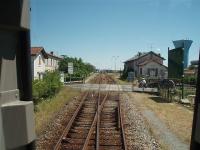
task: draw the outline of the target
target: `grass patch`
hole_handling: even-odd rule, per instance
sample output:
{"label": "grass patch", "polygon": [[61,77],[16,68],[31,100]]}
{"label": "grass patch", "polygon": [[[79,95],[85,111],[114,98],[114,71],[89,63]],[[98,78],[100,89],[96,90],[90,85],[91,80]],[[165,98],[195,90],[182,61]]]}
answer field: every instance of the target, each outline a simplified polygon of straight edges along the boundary
{"label": "grass patch", "polygon": [[112,73],[109,75],[111,75],[113,79],[117,82],[117,84],[125,85],[130,84],[132,84],[132,82],[127,82],[129,81],[120,79],[120,75],[116,73]]}
{"label": "grass patch", "polygon": [[166,103],[157,97],[153,95],[142,93],[135,93],[129,95],[134,98],[134,99],[139,105],[141,109],[145,109],[147,108],[153,111],[158,117],[160,119],[165,123],[170,130],[174,133],[183,141],[188,144],[190,143],[191,133],[192,127],[193,111],[191,111],[178,104],[174,103]]}
{"label": "grass patch", "polygon": [[80,91],[73,89],[69,87],[63,87],[60,91],[55,97],[47,99],[42,101],[38,104],[35,107],[35,120],[36,134],[39,135],[43,132],[45,128],[58,111],[75,96],[76,96],[81,93],[80,92]]}

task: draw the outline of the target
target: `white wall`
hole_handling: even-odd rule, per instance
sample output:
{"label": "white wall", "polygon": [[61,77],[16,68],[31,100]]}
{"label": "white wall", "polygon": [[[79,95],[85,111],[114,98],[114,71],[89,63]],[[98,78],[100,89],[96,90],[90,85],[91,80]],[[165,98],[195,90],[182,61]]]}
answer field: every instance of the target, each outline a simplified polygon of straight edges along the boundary
{"label": "white wall", "polygon": [[[45,73],[45,59],[41,53],[37,54],[39,55],[33,56],[32,57],[32,62],[33,66],[32,64],[33,68],[32,66],[33,70],[32,68],[33,72],[33,79],[39,79],[39,73]],[[39,58],[40,60],[40,65],[39,62]],[[42,76],[41,77],[42,79]]]}
{"label": "white wall", "polygon": [[45,62],[46,64],[46,68],[45,69],[49,71],[53,71],[57,69],[58,69],[58,64],[59,60],[53,57],[50,57],[44,61],[47,61]]}
{"label": "white wall", "polygon": [[167,74],[163,75],[165,74],[162,74],[163,71],[163,73],[167,72],[167,68],[166,67],[155,62],[150,62],[145,65],[140,67],[141,69],[142,67],[142,74],[144,75],[148,75],[148,70],[149,68],[152,69],[154,68],[155,70],[157,67],[158,71],[158,78],[166,78]]}

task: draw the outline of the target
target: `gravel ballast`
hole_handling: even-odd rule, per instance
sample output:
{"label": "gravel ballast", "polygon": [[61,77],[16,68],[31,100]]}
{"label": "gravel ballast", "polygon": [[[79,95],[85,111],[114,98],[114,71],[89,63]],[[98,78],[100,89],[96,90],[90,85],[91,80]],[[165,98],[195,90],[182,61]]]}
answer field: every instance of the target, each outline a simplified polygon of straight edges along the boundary
{"label": "gravel ballast", "polygon": [[[147,123],[142,114],[135,104],[133,100],[129,99],[129,98],[126,94],[122,94],[121,97],[121,104],[122,110],[124,117],[124,124],[126,143],[127,141],[128,150],[155,150],[160,149],[160,147],[158,143],[154,137],[152,136],[150,128]],[[49,124],[45,131],[40,135],[38,137],[36,143],[36,149],[42,150],[47,149],[45,150],[53,149],[56,143],[73,114],[77,107],[80,102],[80,98],[75,98],[72,100],[59,111],[52,120]]]}
{"label": "gravel ballast", "polygon": [[56,143],[60,137],[67,124],[71,118],[74,112],[78,106],[80,102],[81,98],[74,97],[69,103],[64,106],[63,107],[52,119],[52,121],[48,124],[46,129],[39,135],[38,136],[36,142],[36,149],[39,150],[48,150],[53,149]]}
{"label": "gravel ballast", "polygon": [[151,135],[150,128],[147,123],[144,119],[141,113],[137,108],[137,107],[134,103],[134,101],[130,100],[128,96],[125,94],[123,94],[121,98],[121,105],[124,116],[124,120],[125,126],[124,124],[125,132],[125,136],[128,147],[129,150],[137,149],[138,150],[157,150],[161,148],[155,138]]}

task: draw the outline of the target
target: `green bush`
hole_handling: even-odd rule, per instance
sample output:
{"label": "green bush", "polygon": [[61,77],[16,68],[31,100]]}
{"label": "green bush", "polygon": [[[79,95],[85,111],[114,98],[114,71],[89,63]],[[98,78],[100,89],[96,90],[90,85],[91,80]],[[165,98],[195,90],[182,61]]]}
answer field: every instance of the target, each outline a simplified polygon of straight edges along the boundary
{"label": "green bush", "polygon": [[[71,80],[72,81],[79,81],[83,80],[83,77],[73,77],[72,75]],[[65,82],[69,82],[70,81],[70,77],[66,76],[68,77],[65,77]]]}
{"label": "green bush", "polygon": [[130,68],[126,69],[124,69],[122,73],[122,77],[121,75],[120,79],[125,80],[126,80],[128,76],[128,72],[134,72],[134,70]]}
{"label": "green bush", "polygon": [[92,65],[89,63],[82,62],[84,61],[80,58],[78,58],[74,57],[76,58],[65,56],[67,55],[62,56],[64,57],[59,63],[59,70],[65,73],[68,73],[68,63],[71,62],[73,63],[73,73],[72,77],[76,78],[77,77],[84,77],[88,76],[91,72],[95,72],[96,68]]}
{"label": "green bush", "polygon": [[33,99],[35,103],[37,103],[41,100],[45,98],[51,97],[55,95],[60,89],[62,84],[61,85],[59,72],[55,71],[57,72],[46,72],[44,76],[43,80],[34,80],[33,83]]}
{"label": "green bush", "polygon": [[195,76],[185,76],[183,80],[184,83],[187,84],[195,85],[197,82],[197,77]]}

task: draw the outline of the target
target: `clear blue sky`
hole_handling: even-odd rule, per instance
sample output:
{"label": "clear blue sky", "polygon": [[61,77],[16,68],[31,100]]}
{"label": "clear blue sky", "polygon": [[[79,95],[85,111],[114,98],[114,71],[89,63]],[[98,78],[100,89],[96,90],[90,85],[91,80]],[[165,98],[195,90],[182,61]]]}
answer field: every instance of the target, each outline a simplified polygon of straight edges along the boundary
{"label": "clear blue sky", "polygon": [[[161,53],[161,55],[167,59],[167,47],[174,48],[172,40],[184,39],[188,38],[194,41],[191,47],[189,55],[189,60],[197,59],[200,45],[200,8],[199,10],[200,0],[31,0],[31,46],[43,46],[48,51],[54,50],[53,51],[60,55],[64,54],[70,56],[83,58],[84,61],[89,62],[96,66],[98,68],[107,68],[114,69],[114,60],[113,56],[120,56],[116,59],[117,69],[123,66],[121,62],[126,60],[133,56],[139,51],[147,51],[151,50],[151,44],[153,51]],[[167,66],[167,61],[164,62]]]}

